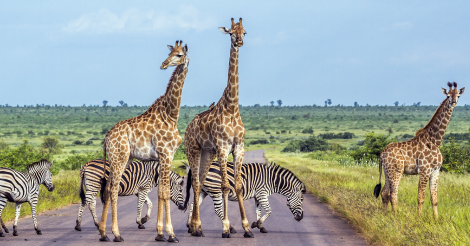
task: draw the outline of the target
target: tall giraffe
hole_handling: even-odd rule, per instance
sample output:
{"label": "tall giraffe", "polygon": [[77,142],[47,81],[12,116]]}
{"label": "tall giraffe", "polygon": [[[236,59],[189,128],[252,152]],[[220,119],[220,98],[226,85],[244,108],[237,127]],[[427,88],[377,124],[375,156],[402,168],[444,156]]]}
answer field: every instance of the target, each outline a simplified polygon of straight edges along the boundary
{"label": "tall giraffe", "polygon": [[189,59],[187,55],[187,45],[182,46],[182,40],[176,42],[175,47],[167,45],[171,52],[160,68],[165,69],[171,66],[176,66],[168,84],[164,95],[160,96],[144,113],[136,117],[119,122],[108,132],[104,140],[104,159],[108,153],[110,164],[110,172],[104,196],[105,200],[99,229],[101,236],[100,241],[110,241],[105,232],[108,209],[110,201],[112,206],[112,231],[115,236],[114,242],[124,241],[119,232],[117,217],[117,203],[120,180],[125,167],[135,158],[144,161],[157,160],[160,164],[160,177],[158,191],[158,203],[157,236],[154,240],[161,241],[166,241],[163,235],[163,205],[165,206],[166,230],[169,235],[168,242],[178,242],[171,223],[169,198],[170,194],[169,173],[174,154],[181,143],[182,139],[177,128],[177,122],[180,110],[181,94],[188,68]]}
{"label": "tall giraffe", "polygon": [[190,230],[193,236],[203,236],[199,211],[199,196],[202,186],[210,167],[212,161],[217,157],[221,169],[222,187],[224,203],[223,238],[230,238],[230,223],[228,217],[228,195],[230,186],[227,175],[227,163],[228,155],[232,152],[235,168],[235,183],[243,227],[245,231],[244,237],[253,237],[246,216],[242,195],[241,165],[244,157],[244,139],[245,131],[239,111],[239,102],[238,59],[239,49],[243,44],[243,38],[246,33],[243,27],[241,17],[239,23],[235,23],[232,17],[232,24],[230,29],[223,27],[219,27],[220,31],[225,34],[229,34],[231,38],[231,46],[229,63],[228,80],[227,85],[222,96],[216,105],[210,109],[196,116],[190,123],[186,129],[185,136],[185,149],[189,164],[193,173],[192,178],[192,183],[194,194],[194,210],[191,222]]}
{"label": "tall giraffe", "polygon": [[449,123],[453,110],[457,103],[460,96],[464,93],[465,87],[457,91],[457,83],[452,83],[448,82],[449,90],[442,88],[442,92],[446,95],[446,99],[442,102],[427,125],[416,133],[415,137],[407,141],[395,143],[390,143],[382,152],[380,156],[379,173],[379,181],[374,190],[375,197],[378,197],[381,189],[381,178],[382,168],[384,169],[385,183],[384,188],[381,193],[384,213],[386,212],[389,201],[394,211],[397,209],[397,196],[399,183],[403,173],[410,175],[414,175],[419,174],[418,197],[418,216],[422,211],[422,206],[424,202],[426,186],[429,180],[429,186],[434,216],[437,221],[438,217],[437,202],[438,204],[437,187],[439,174],[443,159],[440,150],[440,146]]}

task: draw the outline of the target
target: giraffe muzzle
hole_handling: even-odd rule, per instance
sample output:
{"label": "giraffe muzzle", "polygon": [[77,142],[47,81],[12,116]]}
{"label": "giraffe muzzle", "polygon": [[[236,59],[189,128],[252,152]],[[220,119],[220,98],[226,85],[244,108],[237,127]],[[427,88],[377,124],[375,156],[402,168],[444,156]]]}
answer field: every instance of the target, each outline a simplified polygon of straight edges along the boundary
{"label": "giraffe muzzle", "polygon": [[168,65],[166,64],[162,64],[160,68],[161,69],[163,70],[168,68]]}

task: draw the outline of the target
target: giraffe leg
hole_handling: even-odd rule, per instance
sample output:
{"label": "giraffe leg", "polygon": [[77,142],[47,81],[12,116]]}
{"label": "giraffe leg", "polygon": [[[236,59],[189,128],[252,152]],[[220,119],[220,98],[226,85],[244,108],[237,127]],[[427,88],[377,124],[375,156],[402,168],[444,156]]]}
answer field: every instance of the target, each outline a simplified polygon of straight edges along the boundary
{"label": "giraffe leg", "polygon": [[[422,211],[422,206],[424,202],[425,196],[425,192],[426,188],[429,178],[430,175],[425,173],[425,170],[421,170],[419,176],[418,195],[418,215],[421,215]],[[437,204],[437,199],[436,202]]]}
{"label": "giraffe leg", "polygon": [[[243,228],[245,232],[243,237],[253,238],[254,236],[251,231],[248,220],[246,214],[244,204],[242,182],[241,172],[241,168],[244,156],[244,146],[243,142],[237,145],[236,146],[233,152],[234,161],[235,183],[235,189],[239,206],[241,216],[241,220]],[[224,202],[227,202],[228,198],[224,197]],[[227,194],[228,196],[228,191]]]}
{"label": "giraffe leg", "polygon": [[391,200],[390,192],[391,190],[391,185],[390,178],[387,172],[387,169],[384,168],[385,180],[384,186],[382,190],[381,194],[383,205],[383,212],[386,213],[387,211],[388,204]]}
{"label": "giraffe leg", "polygon": [[399,182],[400,182],[402,175],[402,173],[395,172],[397,173],[394,174],[394,178],[391,180],[390,198],[392,209],[392,211],[397,211],[398,193]]}
{"label": "giraffe leg", "polygon": [[227,152],[228,147],[224,148],[225,147],[220,147],[217,154],[217,158],[219,163],[221,176],[221,187],[223,195],[223,199],[224,203],[223,208],[224,216],[223,225],[223,229],[222,238],[231,238],[230,231],[230,224],[228,216],[228,194],[230,190],[230,184],[228,180],[227,171],[227,164],[228,150]]}
{"label": "giraffe leg", "polygon": [[166,241],[163,235],[163,208],[165,209],[166,229],[169,236],[168,242],[179,242],[174,233],[171,221],[170,204],[170,179],[169,175],[173,156],[169,154],[160,154],[160,172],[158,196],[159,198],[158,208],[157,225],[157,237],[154,239],[157,241]]}
{"label": "giraffe leg", "polygon": [[194,205],[192,221],[193,227],[191,228],[192,232],[192,236],[200,236],[204,237],[200,219],[200,210],[199,210],[201,202],[199,201],[202,190],[203,184],[211,164],[211,159],[213,155],[208,152],[207,150],[201,149],[198,157],[199,163],[196,168],[198,172],[194,172],[192,176],[193,180],[194,200]]}
{"label": "giraffe leg", "polygon": [[437,209],[438,201],[438,197],[437,190],[439,175],[439,169],[432,171],[430,178],[430,182],[429,189],[430,189],[431,201],[433,208],[433,212],[435,220],[438,220],[438,207]]}

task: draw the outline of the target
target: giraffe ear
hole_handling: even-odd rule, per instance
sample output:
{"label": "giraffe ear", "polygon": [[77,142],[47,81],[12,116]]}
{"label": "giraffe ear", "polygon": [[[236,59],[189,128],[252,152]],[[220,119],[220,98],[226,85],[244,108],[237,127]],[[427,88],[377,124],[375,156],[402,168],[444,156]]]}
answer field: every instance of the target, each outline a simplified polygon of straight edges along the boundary
{"label": "giraffe ear", "polygon": [[225,27],[219,27],[219,30],[224,34],[229,34],[230,32],[228,31],[230,30]]}
{"label": "giraffe ear", "polygon": [[170,51],[171,51],[175,48],[171,45],[167,45],[167,47],[168,47]]}
{"label": "giraffe ear", "polygon": [[185,44],[185,47],[184,45],[183,50],[184,54],[187,54],[188,50],[187,44]]}
{"label": "giraffe ear", "polygon": [[459,95],[462,95],[464,93],[465,89],[465,87],[461,88],[459,91]]}
{"label": "giraffe ear", "polygon": [[447,91],[445,88],[441,88],[444,95],[447,96],[448,96]]}

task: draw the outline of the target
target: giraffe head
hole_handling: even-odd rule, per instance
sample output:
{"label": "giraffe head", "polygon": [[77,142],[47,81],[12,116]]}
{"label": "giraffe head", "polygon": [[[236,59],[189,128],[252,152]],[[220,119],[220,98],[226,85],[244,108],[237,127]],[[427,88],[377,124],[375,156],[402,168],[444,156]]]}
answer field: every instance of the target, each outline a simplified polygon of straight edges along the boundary
{"label": "giraffe head", "polygon": [[246,33],[242,24],[242,18],[239,19],[239,23],[235,23],[233,18],[231,19],[232,23],[230,30],[225,27],[219,27],[219,29],[222,33],[226,34],[230,34],[232,43],[235,47],[239,47],[243,46],[243,39],[246,34]]}
{"label": "giraffe head", "polygon": [[177,66],[185,63],[189,61],[188,57],[187,56],[188,49],[187,45],[183,46],[182,45],[182,41],[180,40],[178,46],[178,39],[175,44],[175,46],[168,45],[169,51],[170,49],[170,53],[168,57],[162,64],[160,68],[162,69],[166,69],[171,66]]}
{"label": "giraffe head", "polygon": [[[442,88],[442,90],[443,94],[447,96],[447,101],[450,107],[453,108],[455,107],[457,103],[460,96],[464,93],[465,89],[465,87],[462,88],[458,90],[457,88],[457,84],[456,82],[450,83],[452,82],[448,82],[449,90],[448,92],[445,88]],[[451,87],[453,86],[454,88]]]}

